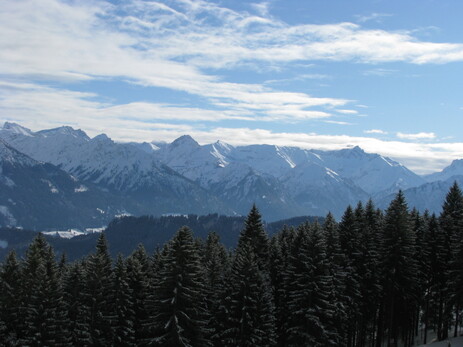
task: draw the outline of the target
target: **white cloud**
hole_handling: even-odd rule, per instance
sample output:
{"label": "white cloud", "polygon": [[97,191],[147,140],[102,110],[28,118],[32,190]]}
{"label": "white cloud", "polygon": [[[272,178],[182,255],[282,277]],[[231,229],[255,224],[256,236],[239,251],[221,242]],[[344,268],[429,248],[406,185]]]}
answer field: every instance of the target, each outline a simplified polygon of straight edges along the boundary
{"label": "white cloud", "polygon": [[407,133],[397,132],[396,136],[401,139],[415,140],[426,139],[432,139],[436,138],[436,135],[434,133],[430,132],[411,133]]}
{"label": "white cloud", "polygon": [[325,123],[340,125],[351,125],[353,124],[348,122],[342,121],[326,120]]}
{"label": "white cloud", "polygon": [[379,129],[372,129],[370,130],[365,130],[364,133],[369,134],[379,134],[384,135],[388,134],[387,132]]}
{"label": "white cloud", "polygon": [[[276,132],[265,129],[233,128],[225,127],[214,121],[218,117],[235,117],[235,115],[217,111],[206,112],[206,110],[161,104],[133,103],[115,106],[94,101],[95,94],[61,90],[31,84],[1,83],[0,88],[0,121],[14,121],[34,130],[39,130],[64,125],[68,125],[85,130],[91,137],[103,132],[118,141],[145,141],[158,140],[171,141],[184,134],[190,134],[201,143],[210,143],[219,139],[234,145],[257,144],[261,143],[323,149],[327,150],[344,148],[349,145],[358,145],[369,152],[387,155],[422,173],[436,171],[449,164],[451,160],[463,157],[463,143],[426,143],[420,142],[386,141],[370,137],[357,137],[345,135],[325,135],[317,134]],[[191,119],[200,120],[200,122],[176,123],[175,119],[182,120]],[[378,129],[374,130],[369,133],[380,133]],[[429,134],[427,139],[433,139]]]}
{"label": "white cloud", "polygon": [[276,84],[291,83],[296,81],[300,81],[316,79],[329,79],[330,77],[329,75],[319,74],[301,74],[303,75],[296,76],[292,78],[277,79],[264,81],[263,84]]}
{"label": "white cloud", "polygon": [[[127,77],[146,84],[175,87],[165,81],[165,77],[188,79],[215,80],[196,69],[205,67],[228,68],[253,61],[282,64],[295,61],[328,60],[342,61],[349,60],[372,63],[402,61],[419,64],[426,63],[440,63],[463,60],[463,45],[456,43],[437,43],[420,41],[407,31],[395,32],[365,29],[354,23],[342,23],[318,25],[290,25],[274,18],[262,11],[257,15],[244,12],[237,12],[206,1],[178,1],[169,6],[161,2],[148,2],[137,0],[115,6],[105,1],[83,2],[63,2],[56,0],[4,0],[3,10],[0,14],[0,28],[3,34],[0,43],[3,70],[9,74],[41,74],[54,77],[75,73],[79,76],[96,76]],[[263,9],[266,5],[261,4],[256,7]],[[251,31],[249,23],[255,23]]]}
{"label": "white cloud", "polygon": [[[274,119],[294,121],[329,116],[329,112],[311,110],[315,105],[327,108],[349,104],[346,99],[316,97],[303,93],[279,91],[263,85],[227,82],[222,78],[203,71],[204,67],[228,69],[253,62],[265,63],[258,66],[320,60],[351,60],[370,63],[400,61],[415,63],[441,63],[463,59],[463,44],[422,42],[406,32],[390,32],[382,30],[367,30],[354,23],[340,23],[325,25],[290,25],[270,16],[267,3],[254,4],[257,14],[234,11],[206,1],[180,0],[168,3],[137,0],[117,5],[104,1],[80,2],[67,2],[56,0],[4,0],[0,14],[0,73],[6,76],[34,79],[78,81],[93,79],[121,79],[145,86],[156,86],[184,92],[206,98],[212,108],[219,106],[249,118],[263,119],[267,113]],[[323,75],[307,74],[300,78],[323,78]]]}
{"label": "white cloud", "polygon": [[373,13],[369,15],[357,15],[356,17],[358,22],[360,23],[364,23],[370,21],[381,21],[382,18],[387,17],[391,17],[392,15],[393,14],[381,13]]}
{"label": "white cloud", "polygon": [[[357,144],[372,152],[378,152],[407,160],[422,160],[425,166],[462,155],[460,144],[451,144],[438,149],[435,144],[382,141],[360,137],[276,133],[260,129],[232,129],[217,126],[217,121],[235,119],[250,121],[266,121],[281,120],[291,122],[313,119],[328,120],[339,107],[347,116],[351,100],[316,96],[301,92],[282,91],[265,85],[228,82],[221,69],[232,69],[237,66],[283,68],[291,64],[307,65],[318,60],[359,62],[364,63],[403,62],[418,64],[463,61],[463,44],[426,42],[419,39],[410,31],[371,30],[354,23],[340,23],[316,25],[301,24],[291,25],[271,16],[271,7],[265,3],[254,5],[255,13],[239,12],[224,8],[215,3],[200,0],[154,1],[133,0],[115,5],[105,1],[3,0],[0,13],[0,71],[5,81],[0,85],[0,113],[3,118],[17,121],[35,129],[68,124],[85,129],[93,134],[104,132],[117,139],[126,140],[149,139],[154,136],[165,139],[188,132],[203,141],[213,136],[230,142],[249,141],[329,148]],[[200,97],[204,106],[176,105],[135,101],[118,105],[108,101],[104,102],[96,94],[47,87],[18,81],[62,81],[79,83],[93,79],[124,81],[145,86],[162,87]],[[434,133],[419,134],[402,134],[404,139],[434,139]],[[308,74],[300,78],[324,78],[324,75]],[[186,120],[188,125],[174,124]]]}
{"label": "white cloud", "polygon": [[[247,94],[238,90],[219,101],[215,101],[216,108],[209,109],[148,102],[133,102],[122,104],[115,104],[97,101],[99,95],[54,88],[32,83],[4,82],[0,81],[0,112],[5,115],[12,115],[23,120],[40,117],[42,123],[46,118],[51,123],[65,123],[69,120],[75,121],[80,118],[82,124],[93,119],[108,122],[119,119],[130,119],[144,122],[152,120],[179,120],[189,122],[216,122],[226,120],[259,121],[269,122],[277,120],[282,121],[297,121],[311,119],[328,118],[332,115],[327,112],[309,109],[314,106],[338,106],[348,101],[325,98],[312,98],[305,94],[291,93],[262,92],[257,94]],[[238,104],[229,100],[244,100]]]}
{"label": "white cloud", "polygon": [[358,111],[354,110],[344,109],[339,109],[335,111],[342,114],[350,115],[354,115],[358,114]]}
{"label": "white cloud", "polygon": [[396,72],[396,70],[380,68],[375,68],[377,69],[372,69],[364,71],[363,74],[365,76],[385,76],[390,75]]}
{"label": "white cloud", "polygon": [[[184,92],[206,98],[212,107],[218,106],[250,116],[254,114],[260,120],[266,112],[276,119],[291,120],[326,117],[328,113],[309,110],[315,106],[329,107],[346,105],[349,101],[344,99],[316,97],[303,93],[279,91],[259,84],[230,83],[216,76],[202,72],[203,64],[196,64],[197,59],[206,59],[210,66],[217,58],[227,64],[224,53],[235,61],[247,58],[235,54],[235,48],[225,42],[237,42],[239,51],[251,51],[242,40],[247,37],[247,29],[236,29],[251,21],[272,27],[272,20],[234,12],[203,1],[179,1],[177,10],[159,2],[135,1],[116,7],[104,1],[71,3],[54,0],[33,0],[15,1],[7,0],[4,5],[4,11],[0,12],[0,31],[5,34],[0,37],[0,73],[12,77],[27,77],[31,79],[60,80],[121,79],[145,86],[156,86]],[[221,20],[221,27],[211,27],[198,18],[204,14]],[[121,9],[126,11],[125,15],[119,15]]]}

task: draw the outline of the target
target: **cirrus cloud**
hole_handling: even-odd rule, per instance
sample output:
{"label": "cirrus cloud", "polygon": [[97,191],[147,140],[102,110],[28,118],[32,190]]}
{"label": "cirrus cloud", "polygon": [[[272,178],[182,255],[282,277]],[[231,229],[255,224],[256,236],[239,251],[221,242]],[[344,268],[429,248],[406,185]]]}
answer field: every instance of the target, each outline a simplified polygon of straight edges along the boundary
{"label": "cirrus cloud", "polygon": [[409,133],[407,133],[397,132],[396,136],[401,139],[414,140],[427,139],[427,140],[436,138],[436,135],[432,132]]}

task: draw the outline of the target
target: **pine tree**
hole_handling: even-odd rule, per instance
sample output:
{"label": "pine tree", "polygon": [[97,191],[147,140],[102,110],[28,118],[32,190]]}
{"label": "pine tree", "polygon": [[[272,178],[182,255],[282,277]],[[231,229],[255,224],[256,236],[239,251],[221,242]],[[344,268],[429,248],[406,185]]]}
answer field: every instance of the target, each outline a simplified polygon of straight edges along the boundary
{"label": "pine tree", "polygon": [[243,230],[241,231],[239,241],[238,247],[242,247],[243,242],[250,247],[257,258],[258,264],[260,270],[267,274],[268,270],[269,262],[268,255],[269,257],[269,240],[267,235],[264,229],[261,216],[255,204],[254,204],[251,209],[245,221],[245,225]]}
{"label": "pine tree", "polygon": [[396,197],[390,204],[386,212],[383,236],[382,262],[381,267],[383,272],[382,276],[384,292],[384,299],[386,304],[385,323],[388,333],[388,341],[394,346],[398,346],[401,338],[404,342],[405,346],[410,346],[413,340],[413,320],[417,304],[416,290],[417,288],[417,280],[416,276],[417,270],[416,260],[414,259],[415,251],[415,236],[412,229],[410,217],[403,193],[400,190]]}
{"label": "pine tree", "polygon": [[0,320],[5,324],[5,330],[3,335],[4,341],[9,340],[9,345],[15,345],[19,334],[18,328],[20,324],[21,315],[19,310],[22,299],[22,292],[21,271],[20,264],[17,259],[15,251],[13,250],[7,255],[0,272]]}
{"label": "pine tree", "polygon": [[338,226],[332,214],[328,213],[325,219],[323,226],[326,248],[326,262],[328,270],[329,286],[331,290],[328,299],[334,306],[333,320],[337,338],[336,342],[337,346],[345,346],[347,339],[347,315],[345,303],[349,301],[345,296],[346,290],[345,286],[346,280],[346,273],[344,269],[346,262],[346,257],[342,252],[340,247]]}
{"label": "pine tree", "polygon": [[152,291],[152,281],[150,261],[143,246],[139,245],[135,251],[126,259],[127,282],[130,289],[133,314],[133,325],[135,344],[139,345],[150,337],[147,327],[149,324],[149,318],[148,299]]}
{"label": "pine tree", "polygon": [[340,246],[345,258],[345,263],[343,267],[344,276],[345,281],[343,286],[345,290],[343,297],[347,300],[344,304],[347,315],[346,338],[347,346],[355,346],[356,342],[358,323],[360,315],[360,301],[361,301],[359,269],[361,264],[360,239],[360,227],[364,222],[359,220],[362,216],[363,208],[360,204],[355,213],[351,206],[347,207],[338,226]]}
{"label": "pine tree", "polygon": [[458,328],[458,321],[460,317],[460,311],[463,306],[463,292],[462,288],[463,280],[463,195],[457,183],[455,181],[445,199],[440,217],[440,227],[444,238],[443,253],[443,259],[447,265],[447,270],[443,273],[448,286],[443,287],[444,305],[444,315],[442,333],[442,339],[447,338],[453,311],[456,320],[454,336],[457,336]]}
{"label": "pine tree", "polygon": [[168,261],[172,258],[169,255],[171,251],[172,240],[163,245],[162,249],[157,248],[153,255],[149,258],[151,259],[150,264],[151,264],[148,278],[150,282],[149,286],[149,290],[145,299],[144,307],[148,316],[146,320],[142,322],[142,330],[143,328],[145,338],[141,339],[141,345],[145,346],[156,346],[154,339],[164,334],[164,326],[159,324],[155,317],[159,314],[158,309],[159,304],[158,300],[159,296],[157,292],[157,289],[160,283],[165,280],[164,274],[168,271],[167,268],[169,265]]}
{"label": "pine tree", "polygon": [[95,254],[90,255],[85,264],[86,289],[87,291],[86,296],[89,301],[87,304],[90,310],[89,315],[90,319],[89,323],[92,346],[107,346],[112,344],[113,340],[113,327],[116,314],[114,308],[114,299],[112,289],[113,277],[112,262],[109,254],[105,236],[102,232],[97,242]]}
{"label": "pine tree", "polygon": [[380,226],[377,214],[374,207],[373,203],[370,199],[365,208],[357,208],[356,213],[356,218],[359,231],[359,239],[358,246],[359,252],[356,264],[356,271],[358,276],[360,293],[359,322],[359,330],[357,340],[357,345],[363,346],[367,344],[367,341],[373,342],[375,333],[378,305],[381,291],[379,273],[379,251],[378,246],[380,243],[378,236]]}
{"label": "pine tree", "polygon": [[435,257],[439,252],[435,250],[437,245],[436,232],[438,224],[435,215],[429,216],[428,210],[425,212],[418,227],[419,229],[417,233],[417,248],[420,255],[418,258],[418,263],[420,268],[421,280],[421,297],[422,321],[424,325],[423,339],[423,343],[427,344],[427,336],[429,328],[433,322],[434,311],[433,313],[434,290],[436,281],[435,266]]}
{"label": "pine tree", "polygon": [[318,223],[311,227],[307,224],[299,226],[286,275],[287,281],[288,309],[290,313],[290,318],[288,324],[288,343],[292,346],[335,346],[339,340],[334,324],[334,308],[328,297],[332,291],[329,280],[324,241]]}
{"label": "pine tree", "polygon": [[285,273],[289,263],[290,250],[292,246],[295,233],[294,228],[289,228],[285,225],[279,233],[273,236],[270,242],[269,254],[270,262],[270,280],[275,309],[275,327],[277,343],[277,346],[286,346],[287,334],[287,324],[289,317],[289,313],[287,309],[288,297],[286,290]]}
{"label": "pine tree", "polygon": [[90,301],[87,296],[89,295],[86,285],[85,270],[85,265],[80,263],[75,263],[70,265],[64,276],[62,281],[64,309],[67,315],[67,318],[70,342],[71,346],[79,346],[84,347],[91,346],[90,325],[90,308],[88,304]]}
{"label": "pine tree", "polygon": [[53,251],[46,241],[43,235],[39,234],[29,246],[22,271],[23,294],[22,309],[23,313],[22,315],[23,321],[19,323],[23,330],[20,334],[20,343],[24,345],[35,346],[54,345],[58,346],[66,344],[66,334],[63,335],[62,326],[59,325],[61,316],[61,296],[59,284],[57,264],[55,260]]}
{"label": "pine tree", "polygon": [[[209,326],[211,339],[217,334],[220,327],[218,323],[220,312],[219,313],[220,302],[225,286],[230,269],[230,263],[228,253],[224,246],[220,242],[220,237],[215,233],[213,232],[208,234],[203,250],[202,264],[205,274],[205,284],[207,309],[211,317]],[[214,343],[220,344],[220,341],[214,341]]]}
{"label": "pine tree", "polygon": [[259,268],[259,262],[251,247],[245,242],[240,242],[236,251],[227,287],[225,291],[222,308],[226,314],[222,316],[223,322],[223,326],[216,339],[220,340],[222,346],[227,347],[237,346],[241,347],[262,346],[273,346],[275,341],[274,308],[268,281]]}
{"label": "pine tree", "polygon": [[3,320],[0,319],[0,347],[5,347],[13,345],[13,343],[16,344],[16,343],[9,334],[7,329],[6,325]]}
{"label": "pine tree", "polygon": [[135,341],[135,336],[133,328],[134,316],[133,306],[130,287],[127,282],[127,274],[125,265],[122,256],[119,255],[115,264],[113,281],[115,320],[113,327],[114,333],[113,346],[124,346],[128,347],[132,346],[136,346]]}
{"label": "pine tree", "polygon": [[153,323],[160,333],[152,342],[157,346],[207,346],[210,342],[206,339],[207,333],[207,321],[208,315],[206,309],[204,279],[204,274],[201,266],[199,253],[196,248],[192,233],[187,227],[182,227],[176,234],[170,243],[159,270],[158,280],[155,285],[154,300],[156,314],[153,318]]}
{"label": "pine tree", "polygon": [[269,252],[270,278],[271,290],[274,301],[275,309],[275,326],[278,346],[284,346],[286,337],[286,305],[285,284],[284,280],[285,260],[280,245],[278,237],[276,235],[271,238],[270,243]]}

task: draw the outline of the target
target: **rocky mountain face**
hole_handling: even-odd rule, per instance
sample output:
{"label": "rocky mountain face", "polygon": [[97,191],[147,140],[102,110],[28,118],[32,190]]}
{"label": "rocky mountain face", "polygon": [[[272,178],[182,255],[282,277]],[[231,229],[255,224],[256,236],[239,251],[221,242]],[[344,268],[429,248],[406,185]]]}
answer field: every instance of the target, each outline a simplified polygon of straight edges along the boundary
{"label": "rocky mountain face", "polygon": [[283,218],[290,216],[306,214],[315,215],[325,215],[329,211],[340,217],[348,204],[356,204],[359,200],[365,201],[370,197],[378,198],[399,190],[420,185],[426,181],[402,165],[388,158],[375,154],[368,154],[358,147],[335,151],[306,150],[298,148],[267,145],[256,145],[235,147],[219,141],[215,143],[202,146],[188,136],[183,136],[170,144],[155,143],[150,146],[144,144],[158,160],[205,188],[214,192],[221,200],[225,201],[240,213],[245,213],[239,210],[239,206],[249,206],[249,202],[256,202],[263,212]]}
{"label": "rocky mountain face", "polygon": [[103,134],[97,136],[91,139],[83,131],[65,127],[40,131],[35,133],[16,124],[6,123],[0,133],[0,138],[22,152],[36,160],[52,164],[81,181],[91,183],[103,191],[118,197],[123,203],[125,213],[138,215],[145,214],[152,214],[156,215],[178,213],[191,213],[206,214],[212,212],[232,213],[234,212],[204,189],[160,162],[152,155],[130,144],[124,144],[116,143]]}
{"label": "rocky mountain face", "polygon": [[0,140],[0,226],[19,226],[38,230],[50,228],[84,227],[95,225],[103,225],[109,222],[114,216],[123,211],[125,207],[120,198],[102,190],[87,182],[82,182],[52,164],[39,162],[20,152]]}
{"label": "rocky mountain face", "polygon": [[[202,146],[187,134],[170,143],[116,143],[103,134],[91,138],[81,130],[65,127],[34,132],[17,124],[7,122],[0,130],[0,138],[10,149],[21,153],[35,162],[45,163],[86,187],[90,185],[109,200],[97,208],[105,211],[111,206],[114,211],[137,215],[144,214],[160,215],[165,214],[196,214],[219,213],[230,215],[245,215],[253,203],[257,204],[265,219],[270,221],[302,215],[315,215],[324,216],[329,211],[339,218],[347,206],[372,198],[376,201],[385,201],[400,189],[407,191],[427,183],[424,179],[391,159],[380,155],[367,153],[357,146],[336,151],[307,150],[299,148],[267,145],[233,146],[220,141]],[[9,208],[7,213],[0,212],[4,217],[8,214],[16,218]],[[0,205],[6,204],[2,197]],[[110,198],[116,202],[111,205]],[[0,179],[7,180],[0,174]]]}

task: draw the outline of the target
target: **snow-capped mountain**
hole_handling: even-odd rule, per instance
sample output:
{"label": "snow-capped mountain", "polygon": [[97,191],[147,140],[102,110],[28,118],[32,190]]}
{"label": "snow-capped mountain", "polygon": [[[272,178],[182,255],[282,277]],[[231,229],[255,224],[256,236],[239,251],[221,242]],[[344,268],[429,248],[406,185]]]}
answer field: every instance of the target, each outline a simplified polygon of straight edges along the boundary
{"label": "snow-capped mountain", "polygon": [[[456,175],[444,180],[435,181],[424,184],[418,187],[411,188],[404,191],[404,195],[410,208],[414,207],[423,213],[426,209],[432,213],[440,214],[442,206],[447,194],[454,183],[456,181],[460,187],[463,187],[463,175]],[[378,207],[382,208],[386,208],[394,197],[394,195],[392,194],[378,201]]]}
{"label": "snow-capped mountain", "polygon": [[232,146],[219,141],[215,143],[202,146],[186,134],[170,144],[154,143],[149,147],[145,143],[145,148],[161,161],[174,170],[209,190],[213,190],[215,194],[235,207],[248,206],[250,201],[258,202],[261,209],[266,210],[271,214],[284,213],[278,217],[293,216],[299,214],[314,214],[323,215],[330,211],[339,216],[348,204],[355,204],[360,200],[364,201],[372,196],[384,196],[396,191],[419,185],[425,182],[422,178],[395,161],[377,154],[368,154],[358,147],[335,151],[304,150],[300,148],[268,145]]}
{"label": "snow-capped mountain", "polygon": [[449,179],[454,176],[463,176],[463,159],[457,159],[459,160],[454,160],[449,166],[445,167],[442,171],[434,173],[424,176],[424,179],[429,182],[441,181],[445,181]]}
{"label": "snow-capped mountain", "polygon": [[120,200],[108,193],[100,190],[94,186],[80,181],[52,164],[39,162],[20,152],[0,139],[0,225],[19,226],[35,229],[61,227],[67,228],[73,226],[81,227],[86,226],[103,226],[123,210]]}
{"label": "snow-capped mountain", "polygon": [[226,166],[236,163],[248,165],[259,173],[281,179],[297,166],[309,162],[319,166],[326,172],[334,171],[344,179],[350,180],[371,196],[385,191],[405,189],[425,183],[424,179],[414,173],[402,165],[389,158],[376,154],[370,154],[357,147],[334,151],[306,150],[299,148],[268,145],[255,145],[235,147],[222,142],[201,146],[189,136],[183,136],[170,144],[157,145],[152,150],[161,161],[178,172],[195,181],[199,181],[203,186],[207,187],[207,181],[217,182],[214,173]]}
{"label": "snow-capped mountain", "polygon": [[377,196],[392,191],[418,186],[426,182],[422,178],[408,169],[404,166],[389,158],[376,154],[367,153],[357,146],[336,151],[312,151],[317,154],[322,162],[341,176],[351,180],[359,187],[372,196]]}
{"label": "snow-capped mountain", "polygon": [[199,186],[160,162],[151,154],[130,144],[116,143],[103,134],[90,138],[83,131],[65,127],[34,132],[12,123],[6,123],[0,133],[1,138],[20,151],[37,160],[50,163],[57,166],[76,177],[81,181],[90,182],[115,194],[123,193],[126,198],[133,201],[137,208],[127,209],[129,213],[161,214],[166,213],[189,213],[232,212],[217,199]]}
{"label": "snow-capped mountain", "polygon": [[126,211],[133,214],[202,213],[246,214],[253,202],[257,204],[266,219],[270,221],[300,215],[325,215],[329,210],[339,217],[348,205],[374,197],[378,199],[398,190],[418,186],[424,183],[423,179],[395,161],[377,154],[370,154],[357,147],[334,151],[309,150],[293,147],[266,145],[233,146],[220,141],[202,146],[187,134],[170,143],[159,142],[145,143],[116,143],[103,134],[90,138],[85,132],[68,127],[63,127],[35,132],[16,124],[7,122],[0,131],[0,137],[11,146],[37,160],[55,165],[83,182],[88,182],[117,196],[123,196],[129,206]]}
{"label": "snow-capped mountain", "polygon": [[329,168],[321,166],[309,161],[298,165],[281,179],[286,189],[294,199],[298,206],[302,207],[312,215],[324,216],[331,211],[335,216],[340,216],[348,205],[352,205],[360,201],[366,201],[369,196],[360,188]]}

